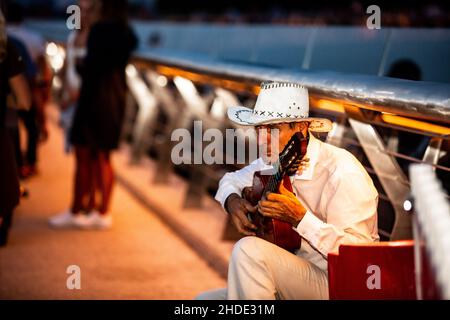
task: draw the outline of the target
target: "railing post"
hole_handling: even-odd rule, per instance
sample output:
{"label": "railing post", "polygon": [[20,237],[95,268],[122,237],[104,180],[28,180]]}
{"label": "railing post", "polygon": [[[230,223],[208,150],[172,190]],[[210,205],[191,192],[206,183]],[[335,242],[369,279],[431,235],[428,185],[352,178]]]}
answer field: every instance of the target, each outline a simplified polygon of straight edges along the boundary
{"label": "railing post", "polygon": [[391,240],[411,239],[412,233],[411,216],[403,209],[403,201],[408,197],[410,190],[408,181],[399,166],[395,158],[386,153],[386,148],[381,138],[372,125],[365,123],[361,121],[364,117],[362,113],[350,105],[344,106],[349,116],[349,122],[359,141],[369,161],[386,193],[390,200],[395,212],[395,220],[393,229],[391,235]]}

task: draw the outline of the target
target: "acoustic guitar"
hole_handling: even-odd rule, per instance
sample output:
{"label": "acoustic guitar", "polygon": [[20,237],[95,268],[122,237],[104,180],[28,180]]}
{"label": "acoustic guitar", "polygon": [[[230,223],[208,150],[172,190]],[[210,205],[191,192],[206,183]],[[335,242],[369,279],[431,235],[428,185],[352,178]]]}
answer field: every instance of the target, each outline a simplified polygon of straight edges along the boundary
{"label": "acoustic guitar", "polygon": [[[305,137],[299,132],[293,135],[283,150],[279,155],[278,161],[274,164],[272,174],[264,174],[260,171],[254,173],[252,188],[244,188],[242,197],[255,206],[267,192],[272,192],[277,193],[281,182],[287,190],[293,192],[293,190],[289,176],[296,172],[301,161],[306,153],[309,137]],[[257,236],[275,244],[291,252],[293,252],[300,248],[301,244],[301,236],[293,229],[291,224],[282,220],[264,217],[258,212],[254,213],[249,213],[249,220],[258,227],[256,232]]]}

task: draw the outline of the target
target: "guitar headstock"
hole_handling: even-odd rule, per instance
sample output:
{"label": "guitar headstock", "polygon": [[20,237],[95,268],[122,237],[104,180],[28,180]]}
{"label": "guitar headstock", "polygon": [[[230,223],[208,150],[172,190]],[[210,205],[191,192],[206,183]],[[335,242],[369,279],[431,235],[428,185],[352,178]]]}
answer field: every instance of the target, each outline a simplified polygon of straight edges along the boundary
{"label": "guitar headstock", "polygon": [[309,136],[305,137],[301,132],[296,132],[290,139],[279,156],[280,172],[284,174],[288,172],[296,172],[301,160],[304,157],[306,153]]}

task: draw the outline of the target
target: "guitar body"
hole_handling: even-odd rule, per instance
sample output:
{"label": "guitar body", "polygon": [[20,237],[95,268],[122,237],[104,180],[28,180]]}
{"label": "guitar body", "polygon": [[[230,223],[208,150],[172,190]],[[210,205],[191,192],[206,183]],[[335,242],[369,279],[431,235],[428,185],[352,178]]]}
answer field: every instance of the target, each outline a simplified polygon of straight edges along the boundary
{"label": "guitar body", "polygon": [[[293,252],[300,248],[301,242],[301,237],[297,232],[293,230],[292,225],[286,222],[276,219],[263,217],[260,213],[256,212],[255,214],[251,214],[251,220],[257,227],[257,236],[275,244],[291,252]],[[251,189],[248,188],[244,189],[243,197],[253,205],[256,205],[262,197],[266,185],[270,177],[269,175],[263,175],[259,172],[255,172],[253,179],[253,184]],[[288,175],[284,175],[282,182],[285,188],[290,191],[294,192]]]}

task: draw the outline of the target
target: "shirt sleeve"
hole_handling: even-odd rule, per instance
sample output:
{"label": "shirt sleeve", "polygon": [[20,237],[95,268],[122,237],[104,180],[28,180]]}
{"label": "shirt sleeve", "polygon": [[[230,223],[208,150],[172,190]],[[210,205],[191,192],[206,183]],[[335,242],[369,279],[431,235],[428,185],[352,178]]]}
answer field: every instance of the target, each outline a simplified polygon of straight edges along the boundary
{"label": "shirt sleeve", "polygon": [[346,244],[372,242],[378,240],[377,215],[378,194],[370,179],[362,173],[355,172],[343,175],[336,181],[335,187],[327,187],[333,190],[325,190],[324,194],[330,193],[330,198],[326,207],[326,221],[323,221],[312,212],[308,211],[298,225],[295,230],[315,248],[327,258],[328,253],[337,253],[340,245]]}
{"label": "shirt sleeve", "polygon": [[233,193],[236,193],[240,195],[245,187],[252,186],[253,180],[253,176],[255,172],[267,168],[263,162],[260,158],[251,163],[251,164],[241,169],[234,172],[226,173],[222,178],[219,183],[219,187],[217,192],[214,198],[224,207],[225,200]]}

